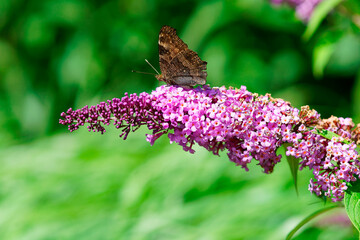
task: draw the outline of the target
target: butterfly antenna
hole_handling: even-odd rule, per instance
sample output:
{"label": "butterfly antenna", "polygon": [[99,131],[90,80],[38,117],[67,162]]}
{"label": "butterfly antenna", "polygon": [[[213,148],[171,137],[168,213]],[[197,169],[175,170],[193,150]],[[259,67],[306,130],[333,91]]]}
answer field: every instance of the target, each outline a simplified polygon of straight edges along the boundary
{"label": "butterfly antenna", "polygon": [[132,70],[132,72],[137,73],[146,74],[153,75],[157,75],[154,73],[150,73],[138,71]]}
{"label": "butterfly antenna", "polygon": [[160,75],[160,74],[153,66],[146,58],[145,60],[157,74]]}

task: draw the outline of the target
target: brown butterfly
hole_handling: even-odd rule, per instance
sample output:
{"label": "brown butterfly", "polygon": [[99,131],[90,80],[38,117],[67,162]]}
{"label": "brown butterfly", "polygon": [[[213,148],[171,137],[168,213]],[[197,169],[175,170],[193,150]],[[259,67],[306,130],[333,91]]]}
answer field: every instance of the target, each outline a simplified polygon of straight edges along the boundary
{"label": "brown butterfly", "polygon": [[163,81],[170,85],[176,85],[188,88],[190,88],[198,84],[203,85],[205,84],[207,75],[206,68],[207,62],[201,60],[197,53],[189,49],[187,45],[177,36],[175,29],[169,26],[163,26],[160,31],[158,44],[159,48],[159,61],[161,74],[155,76],[159,81]]}

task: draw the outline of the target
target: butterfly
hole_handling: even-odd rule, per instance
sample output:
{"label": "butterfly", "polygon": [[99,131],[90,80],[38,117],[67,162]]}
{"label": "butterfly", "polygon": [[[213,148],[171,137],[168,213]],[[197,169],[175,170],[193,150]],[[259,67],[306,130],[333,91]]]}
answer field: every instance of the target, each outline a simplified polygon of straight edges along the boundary
{"label": "butterfly", "polygon": [[177,35],[175,29],[169,26],[163,26],[160,31],[158,44],[159,50],[159,61],[161,73],[155,76],[159,81],[163,81],[170,85],[176,85],[187,88],[190,88],[198,84],[203,85],[205,84],[207,75],[206,68],[207,62],[201,60],[197,53],[188,48],[188,45],[183,42]]}

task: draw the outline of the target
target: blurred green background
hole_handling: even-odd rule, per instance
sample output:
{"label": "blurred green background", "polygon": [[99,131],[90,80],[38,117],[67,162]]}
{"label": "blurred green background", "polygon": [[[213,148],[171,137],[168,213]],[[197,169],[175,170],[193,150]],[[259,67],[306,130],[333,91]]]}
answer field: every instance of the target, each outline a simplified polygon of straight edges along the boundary
{"label": "blurred green background", "polygon": [[[132,74],[131,70],[154,72],[145,62],[145,57],[158,69],[158,34],[162,25],[169,25],[177,29],[179,36],[208,63],[208,83],[212,86],[247,86],[250,91],[282,98],[299,107],[307,104],[319,111],[324,118],[334,115],[340,117],[352,117],[355,122],[360,122],[360,32],[350,17],[336,13],[323,23],[308,42],[301,39],[307,25],[296,19],[293,10],[286,6],[274,7],[266,0],[206,1],[183,0],[173,1],[159,0],[107,1],[55,0],[0,0],[0,144],[0,239],[234,239],[283,239],[291,229],[307,215],[323,207],[323,203],[306,190],[311,173],[304,171],[299,174],[299,197],[295,192],[287,162],[279,163],[272,175],[266,175],[253,163],[248,173],[228,161],[226,154],[217,157],[199,148],[194,155],[183,152],[181,146],[171,145],[165,136],[152,147],[145,141],[146,129],[141,129],[124,141],[118,138],[119,132],[109,127],[105,135],[88,133],[85,128],[70,134],[64,126],[58,124],[59,114],[70,107],[79,108],[129,93],[149,92],[160,84],[152,75]],[[307,225],[296,239],[357,239],[356,234],[347,220],[343,209],[339,209]],[[360,14],[360,6],[351,8],[356,14]]]}

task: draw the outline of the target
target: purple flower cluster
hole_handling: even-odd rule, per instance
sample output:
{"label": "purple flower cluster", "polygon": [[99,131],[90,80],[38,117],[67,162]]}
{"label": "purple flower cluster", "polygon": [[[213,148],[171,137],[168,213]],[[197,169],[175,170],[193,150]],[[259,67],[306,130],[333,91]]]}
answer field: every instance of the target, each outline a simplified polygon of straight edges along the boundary
{"label": "purple flower cluster", "polygon": [[313,171],[314,179],[310,179],[309,191],[316,193],[319,196],[323,194],[328,197],[331,197],[333,202],[343,200],[344,192],[347,188],[346,182],[355,181],[360,177],[360,165],[358,152],[356,150],[356,145],[354,142],[350,142],[352,129],[355,125],[350,118],[340,118],[332,117],[328,119],[321,120],[317,126],[317,128],[330,131],[339,135],[339,137],[333,137],[330,141],[316,134],[316,129],[305,133],[303,139],[299,142],[293,143],[293,147],[288,147],[287,155],[291,155],[303,159],[300,163],[300,169],[307,167]]}
{"label": "purple flower cluster", "polygon": [[295,8],[297,16],[302,20],[304,21],[308,21],[310,18],[313,12],[313,11],[318,4],[324,0],[272,0],[270,1],[274,4],[281,4],[286,3],[292,7]]}
{"label": "purple flower cluster", "polygon": [[104,125],[109,125],[112,120],[114,125],[118,128],[122,129],[122,134],[119,136],[126,139],[130,131],[134,131],[142,125],[147,125],[149,129],[161,129],[161,123],[162,119],[161,112],[157,112],[152,108],[151,103],[152,99],[150,95],[144,92],[139,95],[125,93],[125,96],[121,99],[115,98],[90,107],[86,106],[81,109],[76,110],[68,109],[68,111],[61,114],[62,119],[58,120],[60,124],[67,125],[70,132],[77,130],[81,126],[88,124],[87,128],[89,131],[105,133],[106,131]]}
{"label": "purple flower cluster", "polygon": [[[331,198],[334,202],[342,200],[344,196],[344,192],[347,188],[347,183],[351,181],[356,181],[360,176],[360,168],[359,156],[357,151],[355,142],[357,141],[356,137],[359,130],[357,128],[353,130],[354,124],[350,118],[337,118],[332,116],[330,119],[324,119],[305,125],[315,125],[317,129],[307,130],[302,124],[298,130],[303,134],[302,138],[292,142],[292,146],[288,146],[286,154],[301,159],[300,164],[300,170],[306,167],[313,171],[314,179],[310,179],[309,190],[319,196],[324,195]],[[320,130],[326,130],[338,135],[340,137],[333,137],[329,140],[323,137],[316,132]],[[314,112],[308,111],[308,109],[301,109],[305,112],[311,113],[301,117],[302,121],[310,115],[314,115]]]}
{"label": "purple flower cluster", "polygon": [[185,151],[194,152],[192,147],[196,143],[217,155],[220,150],[226,149],[230,160],[248,170],[247,165],[254,158],[259,161],[259,165],[268,173],[272,172],[275,164],[280,161],[281,157],[276,155],[275,150],[284,143],[283,136],[290,136],[294,138],[296,134],[291,132],[292,127],[299,123],[298,110],[290,106],[290,104],[280,99],[273,99],[269,96],[256,97],[244,87],[240,89],[210,88],[206,87],[190,90],[172,86],[163,86],[158,88],[150,94],[142,93],[138,96],[134,94],[130,95],[126,94],[122,99],[115,98],[111,101],[103,102],[95,106],[82,108],[75,111],[71,109],[61,115],[60,124],[69,125],[69,130],[73,131],[87,123],[89,131],[105,132],[104,125],[109,125],[112,119],[117,128],[121,128],[123,132],[121,136],[126,138],[129,132],[135,130],[142,125],[146,125],[153,133],[147,136],[147,140],[152,144],[162,135],[171,131],[168,136],[171,142],[175,142],[182,146]]}
{"label": "purple flower cluster", "polygon": [[[163,134],[167,134],[171,142],[175,142],[182,146],[184,150],[194,153],[193,147],[195,143],[218,155],[220,150],[225,150],[230,160],[248,171],[248,165],[254,158],[263,169],[265,173],[271,173],[276,165],[281,159],[281,155],[276,155],[276,151],[284,142],[293,144],[288,149],[287,154],[303,159],[301,163],[301,169],[307,167],[313,170],[315,178],[311,183],[310,191],[328,196],[334,195],[333,201],[340,200],[346,186],[344,182],[353,181],[359,173],[357,155],[354,148],[355,144],[345,144],[335,139],[331,141],[316,134],[314,129],[309,131],[308,127],[319,124],[320,118],[318,113],[305,107],[300,111],[281,99],[274,99],[270,95],[258,96],[246,90],[244,86],[239,89],[213,88],[205,87],[193,89],[185,89],[174,86],[161,86],[150,94],[146,93],[126,95],[121,99],[115,98],[97,105],[76,110],[69,109],[66,113],[61,114],[60,124],[67,125],[71,132],[88,123],[89,131],[105,132],[105,126],[112,122],[118,128],[122,130],[121,137],[126,138],[130,131],[134,131],[145,124],[153,133],[146,136],[151,145]],[[333,130],[341,136],[347,137],[349,120],[341,120],[338,128],[332,128],[322,122],[322,129]]]}
{"label": "purple flower cluster", "polygon": [[275,151],[283,142],[282,137],[286,132],[290,132],[291,128],[299,121],[298,114],[298,110],[293,108],[289,104],[282,100],[277,100],[273,99],[269,96],[255,97],[252,93],[248,92],[244,86],[240,89],[210,88],[199,89],[192,91],[174,87],[162,87],[153,93],[156,99],[154,106],[157,110],[163,112],[166,127],[173,128],[175,132],[168,134],[171,141],[183,146],[184,150],[193,152],[192,145],[196,143],[217,155],[218,155],[220,150],[226,149],[229,159],[239,165],[248,170],[247,165],[253,158],[259,161],[259,165],[263,168],[266,173],[272,172],[275,164],[280,161],[281,157],[276,155]]}

